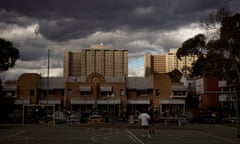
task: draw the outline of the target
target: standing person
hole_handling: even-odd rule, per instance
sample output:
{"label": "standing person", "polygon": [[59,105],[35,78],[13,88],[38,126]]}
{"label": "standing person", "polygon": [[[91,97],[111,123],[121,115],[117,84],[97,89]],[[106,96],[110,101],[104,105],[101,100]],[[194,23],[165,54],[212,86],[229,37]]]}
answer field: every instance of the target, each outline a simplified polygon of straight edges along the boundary
{"label": "standing person", "polygon": [[140,119],[140,121],[142,129],[141,132],[142,130],[142,135],[144,139],[146,135],[147,136],[149,137],[147,138],[151,138],[151,136],[149,132],[149,120],[152,118],[150,116],[145,109],[144,109],[142,113],[138,116],[138,119]]}
{"label": "standing person", "polygon": [[150,115],[151,119],[149,121],[149,132],[150,134],[154,134],[155,130],[154,132],[154,112],[152,104],[148,109],[148,114]]}

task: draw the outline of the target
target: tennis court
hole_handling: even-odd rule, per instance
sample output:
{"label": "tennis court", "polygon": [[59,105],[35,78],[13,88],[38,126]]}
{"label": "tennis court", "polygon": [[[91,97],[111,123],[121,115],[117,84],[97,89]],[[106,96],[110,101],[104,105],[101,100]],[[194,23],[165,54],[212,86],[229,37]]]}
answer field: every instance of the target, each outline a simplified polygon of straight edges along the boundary
{"label": "tennis court", "polygon": [[236,133],[236,129],[232,128],[228,128],[216,125],[210,125],[190,124],[183,126],[165,126],[161,125],[156,127],[155,134],[153,134],[151,139],[143,139],[141,136],[140,130],[137,125],[133,126],[126,126],[128,125],[119,126],[117,123],[113,125],[105,125],[96,126],[86,125],[82,126],[81,124],[77,125],[57,125],[53,126],[49,125],[29,125],[7,128],[9,129],[0,129],[0,143],[3,144],[69,144],[133,144],[187,144],[192,144],[190,143],[199,144],[236,144],[240,143],[240,138],[237,138]]}

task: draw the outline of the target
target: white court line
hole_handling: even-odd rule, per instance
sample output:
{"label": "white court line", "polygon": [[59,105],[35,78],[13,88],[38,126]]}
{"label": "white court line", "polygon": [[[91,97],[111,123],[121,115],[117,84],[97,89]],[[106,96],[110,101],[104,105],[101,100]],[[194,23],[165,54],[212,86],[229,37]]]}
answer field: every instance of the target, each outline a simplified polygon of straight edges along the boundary
{"label": "white court line", "polygon": [[240,142],[238,141],[236,141],[224,138],[212,135],[204,132],[198,131],[197,132],[199,133],[203,135],[204,135],[215,138],[221,140],[228,142],[239,144],[240,144]]}
{"label": "white court line", "polygon": [[[93,142],[103,144],[109,144],[109,142],[102,141],[104,140],[102,138],[106,139],[105,138],[104,136],[106,135],[100,134],[98,135],[92,136],[91,139]],[[100,138],[100,139],[99,140],[99,138]]]}
{"label": "white court line", "polygon": [[138,143],[137,142],[132,135],[129,134],[128,136],[134,143]]}
{"label": "white court line", "polygon": [[4,140],[9,139],[16,136],[26,132],[26,130],[22,130],[24,131],[19,131],[10,135],[2,137],[0,137],[0,140]]}
{"label": "white court line", "polygon": [[145,144],[131,132],[127,129],[125,127],[125,131],[129,133],[135,140],[141,144]]}

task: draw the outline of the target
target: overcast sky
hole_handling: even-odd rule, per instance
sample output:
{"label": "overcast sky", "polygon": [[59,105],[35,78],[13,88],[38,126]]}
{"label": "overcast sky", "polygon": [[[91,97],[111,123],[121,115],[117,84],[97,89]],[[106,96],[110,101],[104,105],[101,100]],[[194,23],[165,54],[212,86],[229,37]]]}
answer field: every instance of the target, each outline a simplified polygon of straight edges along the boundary
{"label": "overcast sky", "polygon": [[171,48],[179,48],[182,42],[195,35],[204,32],[205,30],[200,23],[208,18],[209,14],[214,12],[221,7],[227,7],[234,13],[240,13],[240,0],[1,0],[0,7],[0,37],[13,42],[14,46],[18,48],[20,52],[20,58],[17,62],[15,67],[6,72],[1,73],[2,80],[13,80],[23,73],[35,72],[47,76],[47,64],[48,48],[51,52],[50,67],[50,76],[63,76],[63,54],[64,50],[80,50],[84,48],[88,48],[91,44],[103,43],[108,48],[118,49],[120,48],[129,50],[129,76],[143,76],[143,56],[147,54],[165,54]]}

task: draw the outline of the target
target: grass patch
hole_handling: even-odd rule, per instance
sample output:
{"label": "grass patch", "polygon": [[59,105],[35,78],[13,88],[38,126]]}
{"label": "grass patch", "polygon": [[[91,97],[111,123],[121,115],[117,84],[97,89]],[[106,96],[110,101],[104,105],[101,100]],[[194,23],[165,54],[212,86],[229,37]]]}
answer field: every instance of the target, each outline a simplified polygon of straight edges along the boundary
{"label": "grass patch", "polygon": [[237,124],[235,123],[221,123],[220,125],[224,126],[229,127],[237,128]]}

